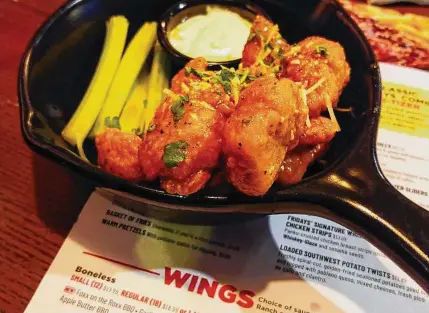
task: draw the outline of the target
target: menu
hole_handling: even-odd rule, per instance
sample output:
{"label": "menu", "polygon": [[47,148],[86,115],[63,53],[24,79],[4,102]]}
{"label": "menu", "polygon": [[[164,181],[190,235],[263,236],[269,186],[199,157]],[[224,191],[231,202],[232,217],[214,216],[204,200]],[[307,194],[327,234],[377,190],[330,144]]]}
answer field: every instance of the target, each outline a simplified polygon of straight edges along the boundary
{"label": "menu", "polygon": [[[93,193],[25,311],[27,313],[73,312],[188,313],[210,313],[229,312],[312,313],[429,312],[429,297],[421,288],[380,251],[357,234],[329,220],[307,215],[290,214],[254,217],[214,226],[187,224],[176,224],[142,216],[120,206],[100,189]],[[381,70],[383,81],[383,103],[377,149],[383,171],[399,191],[423,207],[429,209],[429,150],[421,147],[429,147],[429,72],[382,63]]]}
{"label": "menu", "polygon": [[429,72],[417,69],[408,68],[382,63],[380,68],[383,82],[383,95],[381,116],[377,141],[377,153],[383,173],[400,192],[424,208],[429,209],[429,88]]}

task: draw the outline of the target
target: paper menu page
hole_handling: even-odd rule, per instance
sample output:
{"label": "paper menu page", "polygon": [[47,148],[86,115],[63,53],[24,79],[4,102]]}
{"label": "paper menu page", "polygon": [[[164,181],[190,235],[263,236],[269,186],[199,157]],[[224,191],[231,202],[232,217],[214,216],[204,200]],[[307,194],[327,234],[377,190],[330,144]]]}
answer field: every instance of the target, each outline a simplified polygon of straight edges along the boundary
{"label": "paper menu page", "polygon": [[383,98],[377,145],[377,153],[382,170],[391,183],[404,195],[423,207],[429,210],[429,72],[382,63],[380,67],[383,84]]}
{"label": "paper menu page", "polygon": [[300,215],[283,215],[263,217],[228,225],[212,226],[179,225],[145,218],[117,206],[95,192],[89,200],[77,222],[40,285],[26,312],[71,312],[191,312],[195,313],[216,312],[316,312],[320,313],[403,312],[426,312],[429,308],[429,298],[424,292],[380,252],[355,234],[336,224],[323,219]]}
{"label": "paper menu page", "polygon": [[[122,208],[96,192],[90,198],[27,308],[25,313],[54,312],[135,312],[144,313],[167,312],[192,313],[246,312],[295,313],[378,313],[429,312],[429,296],[391,261],[372,245],[344,227],[324,219],[305,215],[277,215],[244,220],[239,223],[211,226],[173,224],[140,216]],[[423,193],[429,189],[427,166],[429,152],[423,147],[428,147],[428,139],[425,132],[409,132],[409,116],[414,114],[416,118],[425,118],[427,73],[381,64],[385,93],[384,100],[392,103],[383,106],[381,124],[378,140],[378,152],[383,170],[397,188],[423,206],[428,207],[429,198]],[[420,129],[424,129],[425,121],[413,124]]]}

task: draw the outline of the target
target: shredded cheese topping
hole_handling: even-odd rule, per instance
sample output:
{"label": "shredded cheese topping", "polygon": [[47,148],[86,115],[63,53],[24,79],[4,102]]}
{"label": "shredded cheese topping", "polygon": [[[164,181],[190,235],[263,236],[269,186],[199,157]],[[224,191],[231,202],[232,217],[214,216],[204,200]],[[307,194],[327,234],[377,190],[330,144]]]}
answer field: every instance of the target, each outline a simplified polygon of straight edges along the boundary
{"label": "shredded cheese topping", "polygon": [[211,84],[207,82],[203,81],[194,81],[190,82],[190,85],[193,89],[198,90],[207,90],[211,88]]}
{"label": "shredded cheese topping", "polygon": [[328,111],[330,118],[334,123],[336,127],[337,132],[341,130],[338,122],[335,116],[335,115],[334,111],[332,107],[332,103],[330,98],[328,94],[325,94],[325,103],[328,110]]}
{"label": "shredded cheese topping", "polygon": [[168,96],[173,98],[176,97],[176,94],[172,91],[169,89],[164,89],[163,92],[165,94]]}
{"label": "shredded cheese topping", "polygon": [[200,104],[206,108],[211,110],[214,111],[216,110],[211,106],[211,105],[204,101],[199,101]]}
{"label": "shredded cheese topping", "polygon": [[184,83],[182,81],[181,87],[185,93],[188,93],[190,90],[188,86]]}
{"label": "shredded cheese topping", "polygon": [[301,46],[295,46],[291,48],[287,53],[286,55],[285,53],[285,57],[287,57],[293,55],[301,50]]}
{"label": "shredded cheese topping", "polygon": [[265,58],[271,54],[272,50],[273,49],[268,48],[262,55],[261,59],[264,60],[265,60]]}
{"label": "shredded cheese topping", "polygon": [[307,114],[306,119],[306,125],[308,128],[311,127],[311,124],[309,116],[309,109],[307,103],[307,97],[306,92],[304,88],[300,89],[302,101],[303,101],[303,104],[306,109]]}
{"label": "shredded cheese topping", "polygon": [[326,80],[326,78],[322,78],[318,81],[306,91],[306,93],[307,95],[314,91],[319,87],[323,84],[322,83]]}
{"label": "shredded cheese topping", "polygon": [[268,34],[266,44],[267,44],[271,41],[273,37],[276,32],[280,32],[279,31],[278,25],[274,25],[270,30],[270,32]]}
{"label": "shredded cheese topping", "polygon": [[191,117],[196,120],[198,120],[198,116],[194,113],[190,112],[192,113],[189,113],[190,117]]}
{"label": "shredded cheese topping", "polygon": [[266,49],[266,50],[264,49],[266,45],[268,45],[271,41],[274,35],[279,32],[279,30],[278,25],[274,25],[274,26],[270,28],[269,32],[266,39],[263,43],[262,49],[260,51],[258,55],[258,59],[264,60],[265,58],[271,54],[273,50],[270,48]]}
{"label": "shredded cheese topping", "polygon": [[236,75],[231,81],[231,92],[234,104],[237,104],[239,99],[239,89],[240,81]]}

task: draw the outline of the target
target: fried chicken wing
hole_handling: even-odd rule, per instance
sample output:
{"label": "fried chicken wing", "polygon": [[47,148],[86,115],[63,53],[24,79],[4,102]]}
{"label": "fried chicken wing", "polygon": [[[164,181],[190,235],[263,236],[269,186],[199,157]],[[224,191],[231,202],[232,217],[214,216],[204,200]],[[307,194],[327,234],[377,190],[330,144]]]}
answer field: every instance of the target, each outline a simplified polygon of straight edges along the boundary
{"label": "fried chicken wing", "polygon": [[224,142],[223,149],[226,161],[226,169],[229,181],[240,191],[248,195],[256,196],[265,194],[275,181],[286,154],[288,144],[295,138],[301,136],[307,115],[307,110],[303,105],[298,86],[289,79],[279,80],[272,76],[266,76],[258,79],[251,83],[241,94],[237,109],[232,114],[225,125],[223,133]]}
{"label": "fried chicken wing", "polygon": [[113,129],[109,128],[104,132],[100,134],[95,138],[95,142],[98,155],[98,165],[104,170],[112,174],[131,181],[139,181],[144,177],[140,167],[138,155],[138,150],[141,143],[141,138],[134,134],[121,132],[119,129]]}
{"label": "fried chicken wing", "polygon": [[[190,86],[180,90],[175,88],[174,90],[184,92],[184,94],[170,94],[157,111],[151,126],[151,130],[146,136],[139,148],[139,158],[141,167],[147,179],[152,180],[160,178],[162,188],[172,194],[188,195],[194,193],[203,188],[211,176],[211,171],[217,165],[221,150],[221,137],[220,133],[224,120],[223,115],[202,99],[202,93]],[[176,76],[173,80],[178,84],[180,77]],[[179,71],[178,75],[183,75]]]}
{"label": "fried chicken wing", "polygon": [[201,58],[196,58],[189,61],[184,68],[179,71],[173,78],[171,82],[171,90],[178,94],[186,94],[191,83],[195,81],[200,81],[203,79],[197,75],[207,69],[209,63],[205,59],[200,57]]}
{"label": "fried chicken wing", "polygon": [[191,99],[185,106],[185,112],[182,118],[176,122],[171,112],[164,112],[158,111],[153,122],[155,129],[147,134],[140,147],[139,152],[140,163],[143,171],[150,181],[160,177],[162,187],[168,192],[174,194],[188,195],[197,191],[203,187],[210,177],[211,170],[217,165],[221,149],[221,141],[218,129],[224,117],[209,105],[201,101]]}
{"label": "fried chicken wing", "polygon": [[349,81],[350,77],[350,67],[346,59],[344,50],[340,44],[321,37],[313,37],[307,38],[296,45],[291,47],[286,53],[284,58],[281,63],[279,77],[289,78],[294,81],[302,84],[307,91],[307,103],[311,117],[316,117],[320,115],[321,111],[327,110],[327,103],[329,103],[334,107],[336,106],[343,89]]}
{"label": "fried chicken wing", "polygon": [[321,157],[326,150],[328,144],[319,144],[315,146],[301,146],[286,155],[277,179],[277,182],[282,185],[287,185],[296,183],[302,180],[302,178],[310,165],[317,159]]}
{"label": "fried chicken wing", "polygon": [[310,127],[306,127],[303,134],[299,138],[299,145],[315,145],[323,143],[327,143],[331,141],[334,137],[337,131],[338,131],[337,124],[330,119],[322,116],[318,117],[310,120]]}
{"label": "fried chicken wing", "polygon": [[280,68],[280,61],[282,56],[289,47],[288,43],[282,38],[277,25],[275,25],[264,17],[260,15],[257,15],[251,29],[250,35],[246,44],[243,50],[241,65],[245,68],[249,68],[251,75],[259,76],[274,73]]}
{"label": "fried chicken wing", "polygon": [[207,71],[208,62],[203,58],[197,58],[192,60],[181,70],[176,74],[172,80],[172,91],[179,94],[186,94],[188,93],[194,97],[206,102],[214,108],[218,109],[221,113],[228,115],[234,110],[235,105],[231,96],[225,90],[222,84],[216,80],[217,73],[213,71]]}

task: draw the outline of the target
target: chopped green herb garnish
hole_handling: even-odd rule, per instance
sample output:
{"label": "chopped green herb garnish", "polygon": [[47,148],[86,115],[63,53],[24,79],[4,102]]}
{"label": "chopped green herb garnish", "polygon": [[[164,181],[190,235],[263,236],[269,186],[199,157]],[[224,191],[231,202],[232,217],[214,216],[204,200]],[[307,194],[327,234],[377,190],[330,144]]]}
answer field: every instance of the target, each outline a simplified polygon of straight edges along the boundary
{"label": "chopped green herb garnish", "polygon": [[246,70],[242,73],[237,74],[240,76],[241,76],[240,79],[240,83],[244,83],[246,81],[247,77],[249,74],[249,70],[247,67]]}
{"label": "chopped green herb garnish", "polygon": [[119,117],[117,116],[116,116],[112,118],[108,117],[105,118],[104,123],[106,127],[111,128],[121,129]]}
{"label": "chopped green herb garnish", "polygon": [[188,147],[188,143],[185,141],[177,141],[169,144],[164,147],[164,154],[162,158],[163,162],[167,168],[170,168],[177,167],[179,163],[183,162],[186,159],[184,150]]}
{"label": "chopped green herb garnish", "polygon": [[181,100],[185,102],[189,102],[189,96],[187,95],[185,96],[181,95],[179,96]]}
{"label": "chopped green herb garnish", "polygon": [[282,57],[283,56],[285,52],[283,48],[280,48],[277,53],[278,58],[279,57]]}
{"label": "chopped green herb garnish", "polygon": [[327,56],[329,54],[327,48],[323,46],[317,46],[316,49],[316,53],[322,56]]}
{"label": "chopped green herb garnish", "polygon": [[269,58],[264,60],[263,59],[263,63],[268,66],[271,66],[274,60],[275,59]]}
{"label": "chopped green herb garnish", "polygon": [[135,135],[140,136],[142,135],[142,131],[141,131],[140,127],[136,128],[133,128],[132,131]]}
{"label": "chopped green herb garnish", "polygon": [[266,51],[269,49],[273,50],[275,48],[273,46],[270,42],[266,44],[264,48],[265,52]]}
{"label": "chopped green herb garnish", "polygon": [[148,102],[148,101],[146,98],[143,102],[144,108],[147,108]]}
{"label": "chopped green herb garnish", "polygon": [[183,116],[185,112],[185,110],[184,103],[189,101],[189,97],[180,95],[173,103],[171,107],[171,112],[173,113],[173,117],[174,121],[179,121]]}
{"label": "chopped green herb garnish", "polygon": [[280,70],[280,65],[275,66],[273,68],[273,72],[277,74]]}
{"label": "chopped green herb garnish", "polygon": [[185,72],[186,76],[190,76],[188,75],[193,74],[200,78],[208,77],[206,76],[208,75],[204,73],[197,70],[193,68],[191,68],[185,67]]}
{"label": "chopped green herb garnish", "polygon": [[150,132],[154,131],[156,128],[156,124],[151,124],[148,128],[148,130],[146,131]]}
{"label": "chopped green herb garnish", "polygon": [[231,95],[231,89],[232,91],[231,82],[236,76],[236,73],[233,71],[223,66],[221,66],[221,70],[217,78],[218,82],[222,85],[225,91],[228,95]]}
{"label": "chopped green herb garnish", "polygon": [[220,76],[222,80],[227,81],[231,81],[235,76],[235,72],[232,71],[224,66],[221,66],[221,71]]}
{"label": "chopped green herb garnish", "polygon": [[231,89],[232,91],[231,83],[229,82],[225,82],[221,85],[223,85],[225,92],[229,95],[231,95]]}

